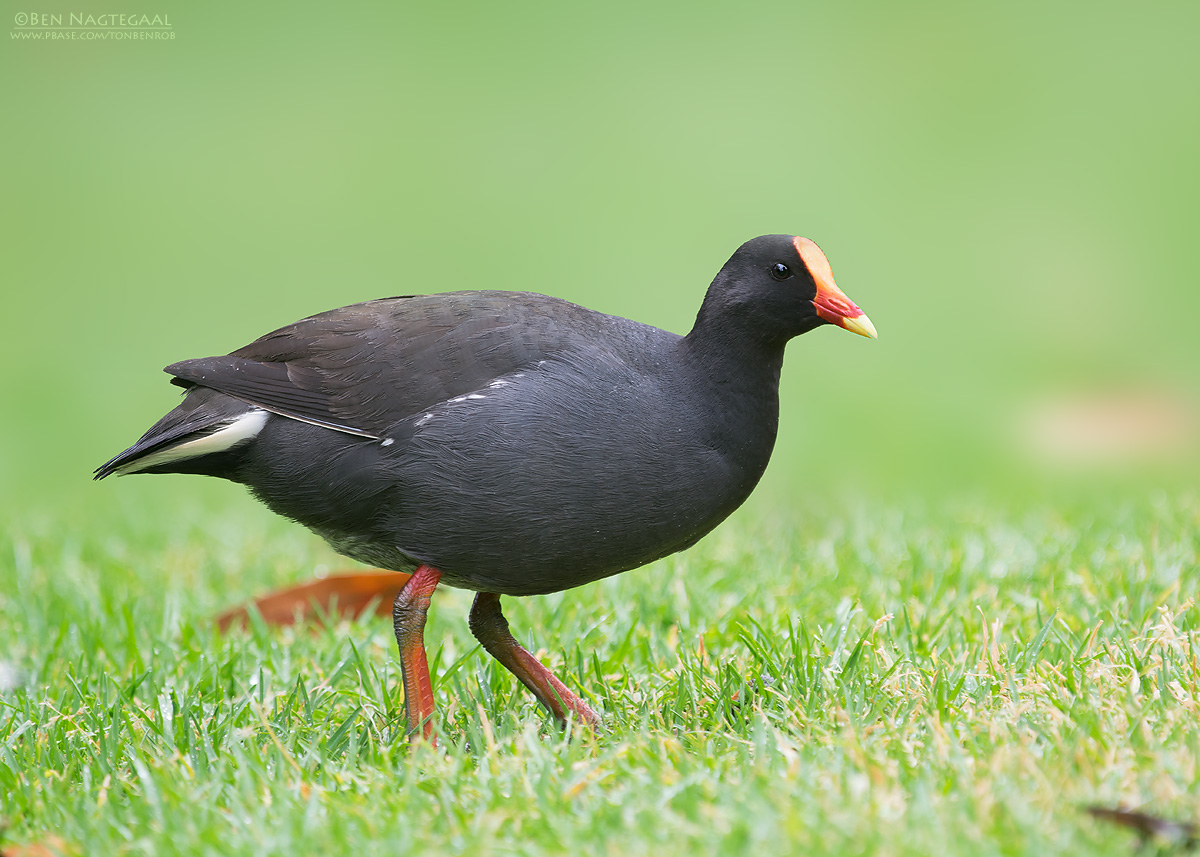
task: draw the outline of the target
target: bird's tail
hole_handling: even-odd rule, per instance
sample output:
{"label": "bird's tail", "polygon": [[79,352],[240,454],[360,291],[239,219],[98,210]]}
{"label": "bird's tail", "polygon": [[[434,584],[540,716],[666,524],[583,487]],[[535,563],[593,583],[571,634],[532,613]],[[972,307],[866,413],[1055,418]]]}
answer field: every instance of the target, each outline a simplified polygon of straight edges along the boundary
{"label": "bird's tail", "polygon": [[252,440],[266,424],[269,414],[263,410],[208,388],[192,387],[183,402],[151,427],[135,444],[96,469],[94,478],[98,480],[110,475],[123,475],[142,472],[180,472],[203,473],[211,471],[200,460],[238,449]]}

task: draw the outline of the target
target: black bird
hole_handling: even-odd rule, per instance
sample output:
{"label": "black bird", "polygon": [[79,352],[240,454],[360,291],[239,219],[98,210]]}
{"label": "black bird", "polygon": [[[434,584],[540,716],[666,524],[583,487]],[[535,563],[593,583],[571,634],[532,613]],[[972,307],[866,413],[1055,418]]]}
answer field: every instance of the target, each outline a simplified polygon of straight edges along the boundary
{"label": "black bird", "polygon": [[275,331],[228,355],[183,361],[165,369],[186,392],[183,402],[94,474],[195,473],[241,482],[271,509],[312,529],[342,553],[372,565],[413,574],[393,604],[409,728],[430,737],[434,705],[422,635],[430,597],[439,582],[476,591],[469,626],[484,648],[522,681],[561,723],[571,717],[598,726],[599,715],[515,641],[500,610],[500,598],[562,591],[630,569],[691,546],[744,502],[765,470],[777,433],[779,380],[785,345],[792,338],[827,323],[874,338],[873,324],[836,286],[823,251],[806,238],[769,234],[739,247],[711,283],[691,332],[684,336],[529,292],[471,291],[380,299],[324,312]]}

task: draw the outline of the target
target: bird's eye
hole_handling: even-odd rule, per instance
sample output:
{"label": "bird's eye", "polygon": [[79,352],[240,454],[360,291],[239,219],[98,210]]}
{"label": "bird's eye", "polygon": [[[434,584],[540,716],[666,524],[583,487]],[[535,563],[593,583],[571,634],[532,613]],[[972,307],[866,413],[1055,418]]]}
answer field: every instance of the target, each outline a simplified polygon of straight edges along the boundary
{"label": "bird's eye", "polygon": [[771,269],[771,275],[775,280],[780,281],[784,280],[792,276],[792,273],[788,266],[782,263],[775,263]]}

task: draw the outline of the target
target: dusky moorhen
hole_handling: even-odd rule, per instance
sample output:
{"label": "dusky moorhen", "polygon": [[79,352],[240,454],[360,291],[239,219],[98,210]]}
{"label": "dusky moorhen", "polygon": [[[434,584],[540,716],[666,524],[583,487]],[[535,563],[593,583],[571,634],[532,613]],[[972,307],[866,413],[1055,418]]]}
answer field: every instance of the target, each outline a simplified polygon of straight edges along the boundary
{"label": "dusky moorhen", "polygon": [[187,360],[165,368],[186,397],[131,447],[97,469],[95,478],[129,473],[194,473],[242,482],[271,509],[312,529],[342,553],[366,563],[413,574],[393,603],[410,731],[431,737],[434,705],[422,636],[430,597],[440,582],[477,591],[468,624],[485,649],[524,683],[561,723],[571,716],[598,726],[599,716],[513,638],[500,607],[500,595],[522,596],[560,591],[640,566],[692,545],[745,501],[766,468],[778,430],[778,386],[785,345],[791,338],[828,323],[874,338],[874,325],[835,285],[827,258],[806,238],[768,234],[744,243],[717,274],[686,337],[527,291],[466,291],[375,300],[324,312],[275,331],[225,356]]}

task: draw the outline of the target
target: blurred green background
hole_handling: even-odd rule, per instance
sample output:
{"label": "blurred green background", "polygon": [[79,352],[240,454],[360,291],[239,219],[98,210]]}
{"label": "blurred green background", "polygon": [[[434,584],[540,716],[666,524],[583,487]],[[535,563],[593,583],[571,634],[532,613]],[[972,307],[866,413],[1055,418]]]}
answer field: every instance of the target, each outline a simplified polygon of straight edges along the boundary
{"label": "blurred green background", "polygon": [[[710,279],[741,241],[765,232],[803,233],[825,248],[840,286],[867,311],[881,333],[877,343],[825,328],[792,343],[785,372],[780,443],[755,509],[850,472],[883,484],[990,483],[1016,471],[1045,472],[1078,451],[1085,467],[1112,462],[1170,477],[1195,458],[1200,361],[1197,212],[1200,195],[1200,4],[1055,3],[629,4],[404,8],[373,6],[153,2],[122,11],[169,16],[174,40],[37,42],[8,36],[0,57],[4,112],[3,152],[0,477],[6,504],[83,509],[120,497],[159,504],[186,492],[183,477],[90,485],[90,470],[133,441],[177,399],[160,367],[181,359],[226,352],[277,326],[338,305],[393,294],[471,288],[532,289],[685,333]],[[112,12],[105,6],[8,6],[5,29],[23,12]],[[186,489],[249,504],[239,489],[188,478]]]}

